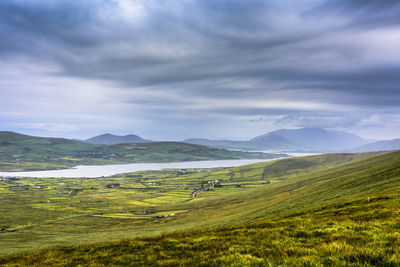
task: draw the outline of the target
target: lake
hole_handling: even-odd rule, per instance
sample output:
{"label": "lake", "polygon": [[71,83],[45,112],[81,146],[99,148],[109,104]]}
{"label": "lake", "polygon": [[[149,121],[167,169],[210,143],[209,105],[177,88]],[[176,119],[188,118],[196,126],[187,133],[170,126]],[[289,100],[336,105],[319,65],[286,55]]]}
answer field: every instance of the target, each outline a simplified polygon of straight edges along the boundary
{"label": "lake", "polygon": [[[90,165],[92,166],[83,165],[68,169],[56,170],[38,171],[16,172],[0,172],[0,176],[7,177],[26,177],[49,178],[55,177],[78,178],[95,178],[105,176],[111,176],[117,174],[139,171],[153,170],[172,169],[201,168],[233,167],[254,163],[270,161],[275,159],[246,159],[242,160],[221,160],[199,161],[176,162],[166,163],[140,163],[124,164],[102,165]],[[302,156],[300,155],[292,155],[295,156]]]}
{"label": "lake", "polygon": [[82,177],[93,178],[131,172],[140,171],[151,170],[174,169],[197,168],[231,167],[260,162],[269,161],[274,159],[255,159],[251,160],[221,160],[199,161],[176,162],[166,163],[140,163],[124,164],[102,165],[90,165],[92,166],[83,165],[68,169],[56,170],[38,171],[16,172],[0,172],[0,176],[13,177],[36,177],[40,178],[53,177],[60,177],[77,178]]}

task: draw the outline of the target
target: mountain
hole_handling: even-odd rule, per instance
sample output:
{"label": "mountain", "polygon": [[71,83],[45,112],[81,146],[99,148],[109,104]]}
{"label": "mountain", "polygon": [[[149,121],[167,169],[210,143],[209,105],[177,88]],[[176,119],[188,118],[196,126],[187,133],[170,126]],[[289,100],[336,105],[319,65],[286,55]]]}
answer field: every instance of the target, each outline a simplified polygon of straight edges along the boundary
{"label": "mountain", "polygon": [[302,128],[300,129],[282,129],[264,134],[247,141],[215,140],[193,138],[184,140],[184,142],[220,148],[235,150],[251,150],[255,151],[260,150],[303,151],[325,152],[330,151],[339,151],[364,145],[370,142],[354,134],[338,131],[329,131],[319,128]]}
{"label": "mountain", "polygon": [[121,136],[109,134],[105,134],[93,137],[86,140],[85,141],[85,142],[93,144],[100,144],[109,145],[125,143],[136,143],[153,142],[150,140],[146,140],[142,138],[139,136],[131,134],[129,135]]}
{"label": "mountain", "polygon": [[303,128],[299,129],[281,129],[276,131],[270,132],[264,135],[259,136],[250,140],[250,142],[257,143],[261,143],[263,139],[273,136],[279,136],[290,142],[296,146],[301,148],[325,151],[332,151],[346,149],[359,146],[364,145],[368,143],[368,141],[363,139],[357,135],[345,132],[337,131],[328,131],[324,129],[320,128]]}
{"label": "mountain", "polygon": [[377,151],[396,150],[400,150],[400,138],[397,139],[381,141],[376,142],[372,143],[352,149],[349,151],[358,152]]}

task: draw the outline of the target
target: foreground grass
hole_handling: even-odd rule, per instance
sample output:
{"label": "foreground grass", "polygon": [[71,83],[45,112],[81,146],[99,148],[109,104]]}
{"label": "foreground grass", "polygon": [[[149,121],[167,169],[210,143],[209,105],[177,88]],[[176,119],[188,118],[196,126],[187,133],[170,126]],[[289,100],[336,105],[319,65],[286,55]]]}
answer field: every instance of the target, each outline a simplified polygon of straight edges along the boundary
{"label": "foreground grass", "polygon": [[105,266],[113,265],[160,266],[269,266],[273,265],[302,266],[400,266],[400,229],[399,200],[396,192],[365,199],[360,199],[310,210],[305,210],[298,214],[291,214],[282,218],[276,218],[235,226],[199,231],[193,231],[169,234],[155,237],[79,246],[50,249],[34,253],[0,258],[0,264],[7,266],[74,266],[78,265]]}

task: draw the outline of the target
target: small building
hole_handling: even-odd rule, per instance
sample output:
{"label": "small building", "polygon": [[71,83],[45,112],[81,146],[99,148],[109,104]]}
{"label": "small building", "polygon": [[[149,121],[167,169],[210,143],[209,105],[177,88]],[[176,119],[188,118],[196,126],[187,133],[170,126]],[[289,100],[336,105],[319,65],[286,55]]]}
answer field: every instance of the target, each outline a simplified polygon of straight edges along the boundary
{"label": "small building", "polygon": [[106,188],[117,188],[121,185],[118,183],[113,183],[112,184],[108,184],[107,183]]}

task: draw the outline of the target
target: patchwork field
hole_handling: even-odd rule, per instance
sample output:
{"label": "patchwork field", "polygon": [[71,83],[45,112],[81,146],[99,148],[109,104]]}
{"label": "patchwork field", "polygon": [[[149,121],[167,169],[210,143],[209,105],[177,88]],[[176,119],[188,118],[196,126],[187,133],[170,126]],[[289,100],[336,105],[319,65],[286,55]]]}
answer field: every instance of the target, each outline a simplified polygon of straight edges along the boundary
{"label": "patchwork field", "polygon": [[[397,253],[389,255],[388,251],[398,249],[397,222],[399,212],[400,170],[400,152],[385,153],[335,154],[286,159],[232,168],[171,170],[139,172],[101,179],[69,179],[49,178],[3,179],[0,183],[0,211],[2,215],[0,222],[0,252],[3,256],[1,264],[31,264],[38,260],[42,265],[55,264],[128,264],[192,264],[196,265],[245,264],[323,264],[371,264],[379,259],[394,267],[399,261]],[[37,251],[46,248],[50,249],[24,256],[10,256],[16,253]],[[53,246],[82,245],[78,247],[52,249]],[[128,238],[141,238],[130,241],[117,241]],[[118,243],[101,243],[114,240]],[[96,245],[84,245],[88,243],[99,243]],[[136,256],[140,249],[141,257]],[[216,258],[210,261],[211,254]]]}

